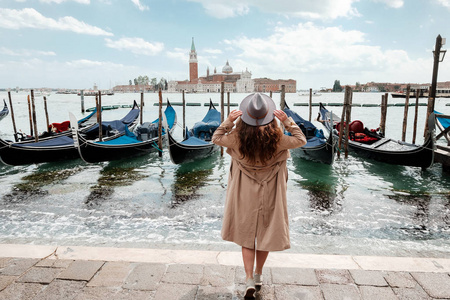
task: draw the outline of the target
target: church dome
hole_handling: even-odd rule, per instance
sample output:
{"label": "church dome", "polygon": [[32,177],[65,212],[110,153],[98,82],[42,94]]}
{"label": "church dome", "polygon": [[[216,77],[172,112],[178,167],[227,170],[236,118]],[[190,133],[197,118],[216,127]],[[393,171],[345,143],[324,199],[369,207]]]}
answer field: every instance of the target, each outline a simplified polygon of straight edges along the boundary
{"label": "church dome", "polygon": [[231,74],[233,71],[232,67],[229,64],[228,60],[227,59],[226,65],[223,67],[222,72],[223,73],[227,74]]}

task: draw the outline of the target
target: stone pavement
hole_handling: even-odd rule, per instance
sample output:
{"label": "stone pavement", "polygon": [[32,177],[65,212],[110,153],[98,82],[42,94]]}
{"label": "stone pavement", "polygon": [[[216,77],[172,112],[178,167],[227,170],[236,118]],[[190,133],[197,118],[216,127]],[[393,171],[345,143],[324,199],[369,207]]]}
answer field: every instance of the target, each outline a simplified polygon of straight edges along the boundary
{"label": "stone pavement", "polygon": [[[97,299],[162,299],[166,300],[215,299],[241,299],[244,288],[244,272],[239,252],[192,251],[149,249],[102,248],[55,246],[13,245],[2,244],[0,248],[0,299],[10,300],[17,299],[35,299],[39,300],[66,299],[84,300]],[[262,289],[256,294],[256,299],[323,299],[330,300],[375,299],[379,300],[400,299],[450,299],[450,259],[428,258],[410,258],[321,255],[282,253],[271,253],[264,269],[264,280]]]}

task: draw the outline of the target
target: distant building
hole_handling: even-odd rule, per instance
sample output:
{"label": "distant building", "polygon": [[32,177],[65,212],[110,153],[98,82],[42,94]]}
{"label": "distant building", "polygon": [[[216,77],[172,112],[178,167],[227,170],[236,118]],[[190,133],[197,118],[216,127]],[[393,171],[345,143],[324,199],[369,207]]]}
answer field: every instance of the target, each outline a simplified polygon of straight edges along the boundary
{"label": "distant building", "polygon": [[296,88],[296,81],[292,79],[282,80],[284,79],[279,79],[275,80],[266,78],[257,78],[259,79],[254,79],[255,92],[264,92],[262,93],[271,92],[277,92],[281,91],[281,86],[285,84],[285,92],[288,93],[295,93],[297,89]]}
{"label": "distant building", "polygon": [[[222,73],[218,73],[215,67],[213,74],[210,74],[209,66],[207,67],[206,76],[200,77],[198,75],[198,63],[194,40],[193,38],[189,55],[189,80],[181,81],[168,81],[168,92],[180,92],[183,90],[190,93],[214,93],[221,92],[221,85],[224,81],[224,92],[249,93],[256,91],[263,91],[256,88],[256,84],[257,80],[252,80],[252,73],[246,69],[245,71],[239,72],[234,72],[228,61],[222,69]],[[265,78],[267,84],[262,84],[264,90],[268,92],[281,90],[281,84],[286,84],[286,92],[296,92],[296,81],[291,79],[287,80],[273,80]]]}
{"label": "distant building", "polygon": [[122,93],[135,92],[133,93],[140,92],[149,92],[154,90],[154,87],[150,85],[118,85],[113,87],[113,91],[116,93]]}

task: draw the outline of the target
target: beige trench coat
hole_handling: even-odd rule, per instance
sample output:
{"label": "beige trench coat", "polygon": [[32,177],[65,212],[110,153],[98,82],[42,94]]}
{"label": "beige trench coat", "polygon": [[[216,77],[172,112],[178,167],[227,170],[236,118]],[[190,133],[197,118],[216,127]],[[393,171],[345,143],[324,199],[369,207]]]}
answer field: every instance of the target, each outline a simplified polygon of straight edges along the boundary
{"label": "beige trench coat", "polygon": [[290,248],[286,193],[288,176],[286,161],[290,156],[289,149],[300,147],[306,144],[306,139],[300,128],[289,118],[283,122],[287,131],[291,132],[292,136],[283,135],[279,143],[275,156],[264,165],[251,165],[246,159],[242,159],[239,150],[239,143],[237,132],[233,129],[234,123],[227,119],[218,127],[212,138],[212,142],[218,145],[227,147],[227,153],[231,156],[231,160],[222,230],[222,238],[247,248],[254,249],[255,245],[257,250],[266,251],[280,251]]}

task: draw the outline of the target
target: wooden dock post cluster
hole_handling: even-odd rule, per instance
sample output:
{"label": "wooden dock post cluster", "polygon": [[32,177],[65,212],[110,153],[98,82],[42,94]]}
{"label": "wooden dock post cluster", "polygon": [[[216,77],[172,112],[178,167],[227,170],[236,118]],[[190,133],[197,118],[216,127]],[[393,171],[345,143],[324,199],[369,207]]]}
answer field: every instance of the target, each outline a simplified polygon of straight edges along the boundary
{"label": "wooden dock post cluster", "polygon": [[[161,150],[162,150],[163,146],[162,145],[162,91],[160,86],[159,91],[159,113],[158,132],[158,148]],[[162,152],[163,151],[158,151],[159,155],[159,157],[162,157]],[[168,129],[165,130],[168,131]]]}
{"label": "wooden dock post cluster", "polygon": [[[339,131],[338,148],[341,149],[342,143],[342,139],[345,138],[345,142],[344,147],[345,158],[348,158],[348,145],[349,129],[349,125],[351,118],[352,91],[352,89],[348,86],[345,87],[344,105],[343,107],[341,119]],[[339,159],[340,153],[338,150],[337,154]],[[345,130],[344,128],[345,125]]]}

